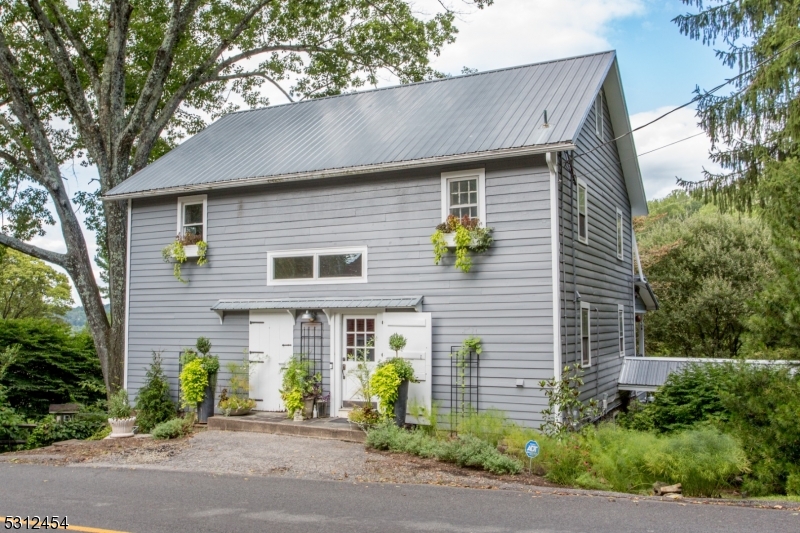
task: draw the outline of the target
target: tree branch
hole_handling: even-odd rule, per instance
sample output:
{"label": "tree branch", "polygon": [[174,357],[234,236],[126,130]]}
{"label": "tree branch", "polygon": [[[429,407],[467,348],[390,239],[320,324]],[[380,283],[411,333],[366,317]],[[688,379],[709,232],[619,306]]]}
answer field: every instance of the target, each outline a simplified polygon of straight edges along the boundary
{"label": "tree branch", "polygon": [[25,254],[48,262],[66,268],[68,262],[66,255],[51,251],[29,244],[10,236],[0,233],[0,244],[7,246],[15,250]]}
{"label": "tree branch", "polygon": [[18,170],[29,176],[39,182],[41,177],[31,166],[25,164],[12,154],[4,150],[0,149],[0,158],[6,161]]}
{"label": "tree branch", "polygon": [[58,25],[62,30],[79,55],[91,80],[95,94],[99,95],[100,91],[100,78],[96,63],[94,59],[83,41],[79,36],[75,34],[56,4],[53,0],[45,0],[46,4],[55,14]]}
{"label": "tree branch", "polygon": [[235,74],[218,76],[211,78],[204,79],[203,83],[209,83],[256,77],[262,78],[270,83],[282,92],[282,93],[292,104],[294,100],[289,94],[278,82],[267,74],[261,71],[250,71]]}

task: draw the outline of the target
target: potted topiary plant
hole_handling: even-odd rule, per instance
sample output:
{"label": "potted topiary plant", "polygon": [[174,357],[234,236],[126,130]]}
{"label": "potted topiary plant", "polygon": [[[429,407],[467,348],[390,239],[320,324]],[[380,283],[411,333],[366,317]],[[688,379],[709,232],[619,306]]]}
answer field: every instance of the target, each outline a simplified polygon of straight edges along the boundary
{"label": "potted topiary plant", "polygon": [[214,414],[214,395],[217,373],[219,369],[219,360],[217,356],[209,354],[211,347],[210,340],[204,337],[199,337],[196,342],[196,350],[188,348],[181,354],[180,361],[182,368],[179,378],[181,389],[182,403],[183,407],[195,408],[197,412],[198,423],[206,423],[208,418]]}
{"label": "potted topiary plant", "polygon": [[401,427],[405,425],[408,395],[408,387],[410,382],[414,381],[414,373],[413,368],[409,362],[399,357],[399,352],[406,347],[407,339],[402,335],[395,333],[390,336],[389,341],[390,348],[395,351],[396,357],[380,362],[370,379],[370,390],[379,398],[379,408],[382,415],[386,418],[394,418],[395,424]]}
{"label": "potted topiary plant", "polygon": [[133,416],[133,411],[129,401],[128,395],[126,389],[119,389],[116,393],[112,394],[108,401],[108,412],[109,418],[108,420],[113,432],[108,436],[111,438],[117,438],[130,437],[134,435],[134,426],[136,418]]}

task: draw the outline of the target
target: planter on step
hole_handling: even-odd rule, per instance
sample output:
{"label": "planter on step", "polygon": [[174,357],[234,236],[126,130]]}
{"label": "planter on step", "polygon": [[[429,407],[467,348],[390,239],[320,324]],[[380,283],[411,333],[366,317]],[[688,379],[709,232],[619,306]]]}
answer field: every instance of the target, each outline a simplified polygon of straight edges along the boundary
{"label": "planter on step", "polygon": [[302,414],[305,419],[311,419],[313,414],[313,410],[315,401],[315,398],[307,398],[303,400],[304,404]]}
{"label": "planter on step", "polygon": [[214,415],[215,400],[214,393],[216,386],[216,373],[212,375],[209,375],[208,384],[206,387],[204,398],[197,408],[198,422],[201,423],[207,423],[209,417]]}
{"label": "planter on step", "polygon": [[108,420],[112,430],[111,434],[108,436],[111,438],[119,438],[132,437],[134,434],[134,426],[136,418],[134,417],[130,417],[128,418],[109,418]]}
{"label": "planter on step", "polygon": [[399,427],[404,427],[405,423],[407,407],[409,380],[403,380],[398,389],[398,397],[394,405],[395,424]]}

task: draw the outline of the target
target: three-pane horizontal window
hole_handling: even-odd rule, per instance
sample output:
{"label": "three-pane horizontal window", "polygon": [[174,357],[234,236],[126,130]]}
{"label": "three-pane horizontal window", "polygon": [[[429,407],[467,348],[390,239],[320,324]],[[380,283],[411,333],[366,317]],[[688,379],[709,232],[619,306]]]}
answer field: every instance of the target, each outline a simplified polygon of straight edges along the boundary
{"label": "three-pane horizontal window", "polygon": [[366,282],[366,248],[359,249],[328,249],[279,252],[269,252],[268,257],[268,284],[336,283]]}

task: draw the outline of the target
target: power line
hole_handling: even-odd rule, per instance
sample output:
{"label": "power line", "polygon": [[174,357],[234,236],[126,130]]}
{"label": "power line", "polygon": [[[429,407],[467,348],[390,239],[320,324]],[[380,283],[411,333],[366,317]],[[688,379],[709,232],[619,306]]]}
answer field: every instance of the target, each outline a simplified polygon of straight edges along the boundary
{"label": "power line", "polygon": [[768,58],[760,62],[750,69],[735,76],[718,85],[710,90],[696,96],[689,101],[677,107],[670,110],[656,118],[630,131],[603,143],[587,151],[574,156],[576,159],[593,152],[611,143],[623,138],[656,122],[675,112],[688,106],[698,101],[704,97],[712,94],[729,84],[753,72],[765,64],[771,61],[792,48],[800,44],[800,39],[791,43]]}
{"label": "power line", "polygon": [[662,149],[679,143],[693,138],[705,134],[705,132],[700,132],[695,134],[673,142],[667,144],[643,153],[637,154],[637,157],[641,157],[644,155],[646,155]]}

